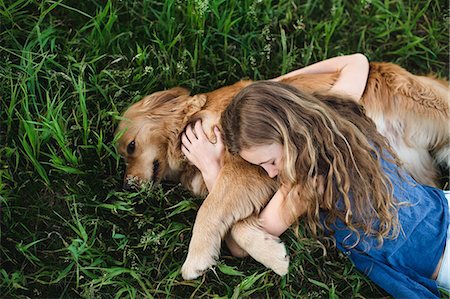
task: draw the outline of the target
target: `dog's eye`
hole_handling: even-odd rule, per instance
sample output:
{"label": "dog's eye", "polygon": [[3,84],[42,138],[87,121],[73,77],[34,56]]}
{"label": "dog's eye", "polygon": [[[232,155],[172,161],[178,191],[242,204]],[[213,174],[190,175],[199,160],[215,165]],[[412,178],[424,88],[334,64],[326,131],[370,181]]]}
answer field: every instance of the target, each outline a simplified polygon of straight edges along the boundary
{"label": "dog's eye", "polygon": [[136,145],[134,140],[130,142],[127,147],[127,152],[130,156],[131,155],[134,153]]}

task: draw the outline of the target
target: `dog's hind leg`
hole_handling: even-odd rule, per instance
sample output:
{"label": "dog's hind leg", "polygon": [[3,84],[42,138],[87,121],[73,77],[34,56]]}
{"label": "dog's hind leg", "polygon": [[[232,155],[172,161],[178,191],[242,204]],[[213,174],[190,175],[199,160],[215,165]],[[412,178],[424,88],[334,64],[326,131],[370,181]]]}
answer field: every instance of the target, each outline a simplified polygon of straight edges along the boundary
{"label": "dog's hind leg", "polygon": [[237,157],[228,156],[213,188],[210,193],[201,206],[197,214],[186,260],[182,267],[182,275],[184,279],[194,279],[201,275],[207,269],[214,265],[219,254],[222,239],[233,223],[245,218],[260,210],[269,200],[273,194],[276,188],[276,183],[268,177],[260,167],[251,165],[243,160]]}
{"label": "dog's hind leg", "polygon": [[397,65],[386,63],[371,63],[371,68],[365,92],[360,102],[365,106],[367,115],[373,119],[378,129],[389,141],[401,160],[405,161],[405,168],[419,183],[437,186],[438,182],[437,178],[439,173],[438,164],[448,168],[450,164],[450,90],[448,82],[431,77],[414,75]]}
{"label": "dog's hind leg", "polygon": [[417,181],[423,183],[430,185],[436,185],[439,181],[439,169],[438,165],[448,168],[450,167],[450,90],[448,83],[443,85],[442,81],[430,77],[410,75],[408,84],[397,84],[396,105],[397,105],[399,118],[404,120],[404,132],[401,144],[400,157],[405,160],[405,166]]}
{"label": "dog's hind leg", "polygon": [[428,149],[418,146],[412,147],[405,144],[401,141],[392,145],[392,146],[402,160],[405,168],[409,173],[417,182],[431,186],[438,187],[437,183],[439,175],[438,173],[438,169],[435,162]]}

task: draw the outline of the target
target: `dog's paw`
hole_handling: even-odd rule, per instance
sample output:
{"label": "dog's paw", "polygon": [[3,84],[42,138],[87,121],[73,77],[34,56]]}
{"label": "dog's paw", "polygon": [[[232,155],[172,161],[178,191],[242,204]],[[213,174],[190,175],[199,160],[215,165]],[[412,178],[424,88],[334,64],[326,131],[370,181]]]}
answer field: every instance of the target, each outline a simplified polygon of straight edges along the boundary
{"label": "dog's paw", "polygon": [[263,246],[254,247],[250,255],[265,266],[271,269],[280,276],[284,276],[288,273],[289,263],[289,257],[286,250],[284,244],[280,242],[278,238],[266,238],[264,242]]}
{"label": "dog's paw", "polygon": [[193,255],[188,254],[188,256],[181,269],[182,276],[184,280],[191,280],[195,279],[204,274],[207,270],[213,266],[216,262],[214,258],[208,257],[204,258],[199,255]]}
{"label": "dog's paw", "polygon": [[271,244],[270,255],[266,258],[270,259],[268,267],[272,269],[274,272],[281,276],[285,276],[288,272],[289,264],[289,256],[283,243],[274,240],[273,244]]}

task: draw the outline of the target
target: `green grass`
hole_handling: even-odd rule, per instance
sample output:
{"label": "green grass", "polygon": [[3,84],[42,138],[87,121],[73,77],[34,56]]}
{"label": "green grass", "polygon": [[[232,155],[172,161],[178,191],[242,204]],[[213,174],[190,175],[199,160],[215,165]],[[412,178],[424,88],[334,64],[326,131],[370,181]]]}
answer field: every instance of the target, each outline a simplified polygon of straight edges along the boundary
{"label": "green grass", "polygon": [[344,256],[301,234],[298,240],[291,231],[283,236],[292,260],[289,275],[281,278],[249,258],[235,259],[225,249],[217,266],[199,280],[183,282],[179,270],[186,254],[195,215],[201,201],[174,185],[143,189],[134,193],[122,192],[121,187],[124,166],[115,148],[114,132],[121,114],[132,102],[149,93],[178,85],[190,88],[196,93],[233,83],[240,78],[266,79],[332,56],[363,51],[372,61],[391,61],[419,74],[433,72],[446,77],[449,71],[448,3],[436,0],[401,1],[363,0],[306,1],[231,0],[203,1],[199,0],[137,1],[56,1],[0,0],[0,179],[1,229],[0,294],[6,298],[81,297],[85,298],[210,297],[219,298],[382,297],[387,295],[358,272]]}

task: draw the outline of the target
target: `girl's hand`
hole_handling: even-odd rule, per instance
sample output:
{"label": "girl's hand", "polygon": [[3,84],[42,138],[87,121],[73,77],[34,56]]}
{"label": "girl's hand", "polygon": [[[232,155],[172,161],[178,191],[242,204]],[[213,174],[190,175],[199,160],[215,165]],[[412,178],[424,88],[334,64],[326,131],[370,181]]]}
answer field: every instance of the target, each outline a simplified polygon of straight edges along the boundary
{"label": "girl's hand", "polygon": [[203,130],[200,119],[198,120],[193,127],[189,125],[186,129],[181,138],[182,144],[181,149],[186,158],[200,170],[207,186],[208,190],[210,191],[215,182],[223,162],[223,156],[225,149],[219,129],[214,126],[214,131],[216,138],[216,143],[211,143]]}

